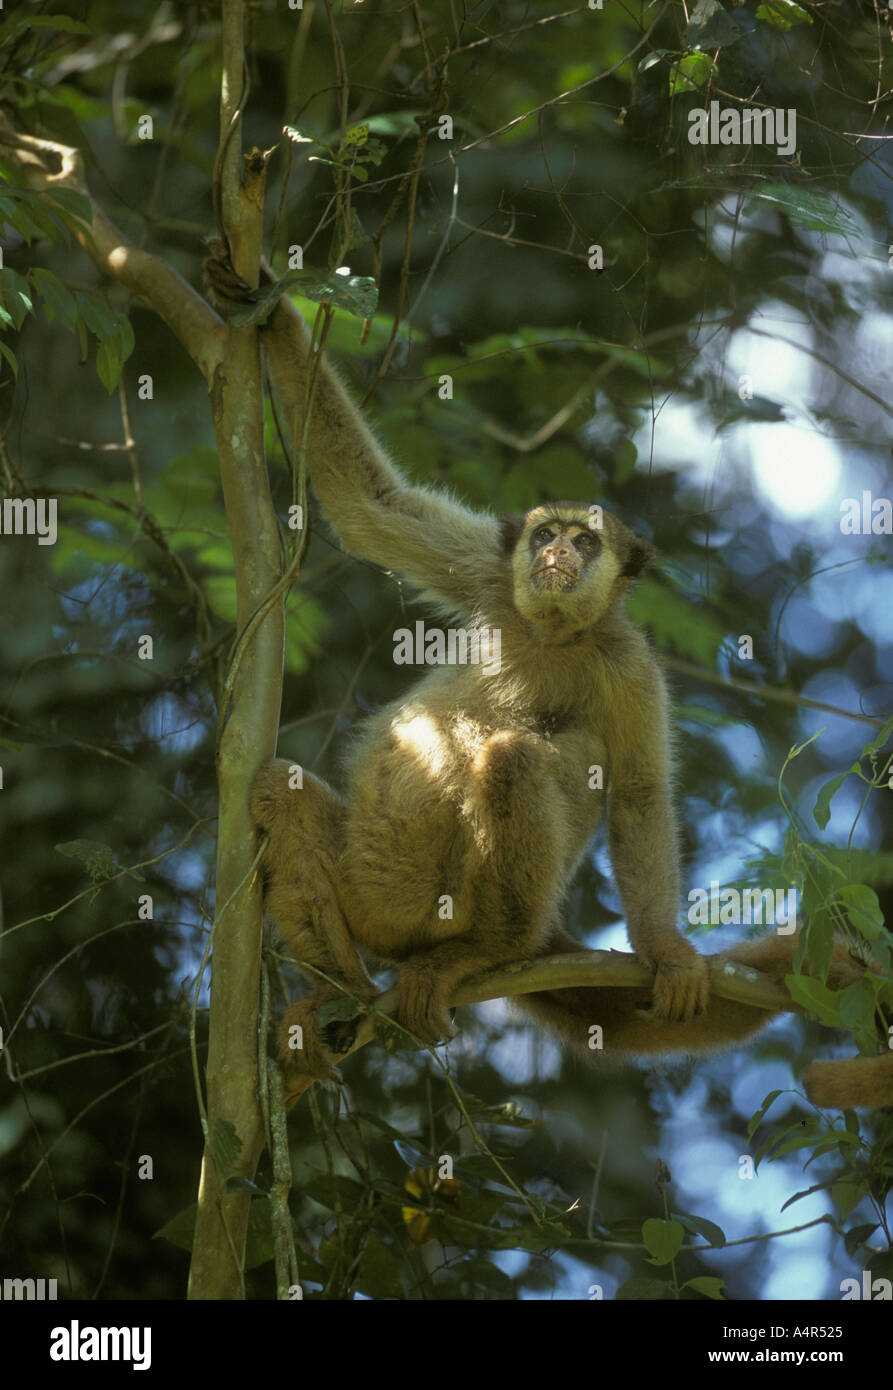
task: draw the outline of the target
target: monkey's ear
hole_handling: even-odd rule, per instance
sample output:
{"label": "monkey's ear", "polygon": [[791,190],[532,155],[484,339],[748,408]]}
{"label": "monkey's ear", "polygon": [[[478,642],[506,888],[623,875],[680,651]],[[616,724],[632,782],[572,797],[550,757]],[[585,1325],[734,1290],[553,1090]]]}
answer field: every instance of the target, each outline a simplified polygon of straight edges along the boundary
{"label": "monkey's ear", "polygon": [[501,551],[503,558],[510,558],[513,554],[524,528],[525,518],[517,515],[509,515],[501,519],[500,526],[500,535]]}
{"label": "monkey's ear", "polygon": [[629,546],[622,572],[623,576],[632,579],[638,578],[650,565],[654,561],[656,554],[655,548],[649,541],[634,535]]}

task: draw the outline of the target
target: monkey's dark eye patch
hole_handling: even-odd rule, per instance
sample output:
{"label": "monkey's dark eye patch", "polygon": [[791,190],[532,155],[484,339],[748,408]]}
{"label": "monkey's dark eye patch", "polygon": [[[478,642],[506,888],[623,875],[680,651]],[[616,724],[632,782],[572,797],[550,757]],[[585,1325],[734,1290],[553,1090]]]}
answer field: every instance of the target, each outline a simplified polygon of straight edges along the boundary
{"label": "monkey's dark eye patch", "polygon": [[589,532],[582,532],[574,537],[574,544],[576,548],[582,552],[592,552],[597,548],[600,543],[599,538]]}
{"label": "monkey's dark eye patch", "polygon": [[554,538],[554,533],[552,529],[544,525],[535,532],[533,538],[538,545],[545,545]]}

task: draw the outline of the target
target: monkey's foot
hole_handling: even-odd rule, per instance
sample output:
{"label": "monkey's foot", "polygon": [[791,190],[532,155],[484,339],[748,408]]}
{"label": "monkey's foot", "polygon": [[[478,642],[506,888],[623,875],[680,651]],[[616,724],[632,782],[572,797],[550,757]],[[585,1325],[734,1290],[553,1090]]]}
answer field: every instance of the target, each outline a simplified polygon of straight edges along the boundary
{"label": "monkey's foot", "polygon": [[443,1041],[450,1041],[455,1035],[445,1004],[441,1001],[439,994],[425,974],[414,971],[405,965],[399,980],[400,997],[395,1016],[398,1023],[426,1046],[434,1046]]}
{"label": "monkey's foot", "polygon": [[285,1013],[282,1026],[280,1058],[285,1076],[287,1090],[294,1089],[296,1083],[306,1080],[317,1081],[325,1085],[339,1085],[343,1079],[333,1064],[337,1057],[327,1044],[326,1033],[319,1020],[319,1013],[326,999],[310,997],[292,1005]]}
{"label": "monkey's foot", "polygon": [[255,775],[249,793],[249,811],[254,824],[264,832],[271,832],[282,815],[291,816],[290,799],[296,795],[290,784],[293,764],[287,760],[278,758],[269,760],[260,766]]}
{"label": "monkey's foot", "polygon": [[706,959],[692,951],[690,960],[680,963],[659,962],[653,986],[652,1012],[655,1018],[664,1021],[687,1021],[706,1012],[710,995],[710,980],[709,969]]}

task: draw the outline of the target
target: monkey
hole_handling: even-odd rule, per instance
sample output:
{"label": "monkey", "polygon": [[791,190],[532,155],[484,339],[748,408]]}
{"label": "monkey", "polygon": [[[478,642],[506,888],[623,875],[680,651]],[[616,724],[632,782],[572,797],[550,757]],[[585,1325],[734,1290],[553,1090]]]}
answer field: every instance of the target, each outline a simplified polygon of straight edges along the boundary
{"label": "monkey", "polygon": [[819,1109],[893,1106],[893,1050],[875,1057],[861,1057],[813,1063],[805,1071],[803,1081],[807,1096]]}
{"label": "monkey", "polygon": [[[303,788],[289,791],[294,765],[275,759],[261,766],[252,786],[251,812],[259,828],[270,836],[265,872],[267,909],[296,958],[315,965],[327,983],[314,982],[314,993],[288,1008],[283,1022],[281,1056],[289,1077],[307,1076],[331,1085],[340,1080],[333,1054],[349,1050],[353,1031],[320,1027],[319,1014],[324,1005],[347,995],[370,1004],[379,992],[365,971],[350,930],[342,866],[347,802],[313,774],[302,770]],[[710,997],[705,1012],[685,1022],[657,1019],[648,988],[585,986],[521,996],[511,1002],[553,1031],[587,1060],[710,1053],[751,1039],[776,1015],[761,1007]],[[869,1093],[862,1085],[861,1068],[872,1068],[876,1059],[813,1064],[806,1075],[809,1098],[820,1107],[891,1104],[875,1086]],[[714,967],[758,970],[780,985],[794,971],[800,933],[794,936],[767,935],[702,958]],[[863,977],[865,967],[839,939],[834,946],[826,983],[839,991]],[[583,953],[587,948],[558,926],[543,941],[542,955]],[[818,1085],[824,1073],[831,1083],[840,1068],[850,1068],[841,1099]],[[603,1049],[593,1051],[588,1043],[593,1023],[602,1029]],[[289,1045],[295,1024],[302,1029],[302,1050],[293,1052]],[[812,974],[807,957],[802,969]]]}
{"label": "monkey", "polygon": [[[320,359],[307,437],[311,475],[317,497],[348,552],[407,578],[441,617],[459,619],[462,632],[501,634],[499,670],[477,665],[442,666],[368,721],[348,760],[346,796],[281,759],[260,766],[250,790],[250,816],[268,840],[262,863],[266,906],[286,944],[313,974],[314,991],[284,1015],[282,1056],[289,1068],[327,1084],[340,1080],[321,1010],[346,993],[365,1004],[377,995],[362,956],[400,966],[398,1022],[425,1045],[453,1035],[447,1007],[457,984],[494,965],[585,948],[560,927],[562,903],[599,822],[606,816],[610,856],[632,947],[653,973],[652,991],[589,987],[521,996],[516,1003],[588,1056],[591,1024],[602,1025],[605,1053],[651,1055],[709,1050],[751,1037],[770,1017],[764,1009],[710,998],[708,962],[757,968],[779,982],[793,970],[797,938],[771,937],[740,944],[715,958],[700,956],[678,929],[679,847],[672,792],[673,758],[666,684],[650,645],[624,609],[627,592],[654,559],[653,545],[596,504],[558,502],[503,520],[465,507],[444,490],[411,485],[390,459],[329,365]],[[310,358],[309,333],[293,304],[282,298],[262,335],[267,372],[285,419],[300,433]],[[837,942],[827,979],[833,989],[860,979],[864,967]],[[289,1048],[297,1023],[303,1036],[300,1053]]]}
{"label": "monkey", "polygon": [[205,238],[206,255],[202,267],[202,284],[210,301],[216,309],[225,310],[228,305],[250,301],[256,298],[256,292],[235,270],[232,264],[229,247],[225,239],[218,235]]}
{"label": "monkey", "polygon": [[[651,560],[652,547],[609,513],[580,503],[550,504],[504,522],[466,508],[446,494],[410,486],[363,427],[345,439],[341,390],[325,368],[311,418],[309,452],[314,490],[348,550],[414,581],[443,615],[459,617],[464,630],[501,633],[502,665],[498,673],[472,664],[434,669],[409,696],[374,715],[352,756],[347,802],[341,808],[315,779],[294,795],[288,791],[287,765],[267,766],[254,786],[252,817],[272,837],[266,863],[270,909],[285,940],[299,937],[304,958],[315,965],[319,937],[340,943],[347,937],[376,959],[401,963],[399,1023],[427,1044],[450,1035],[446,1004],[455,984],[491,966],[552,950],[562,900],[607,804],[610,853],[633,948],[653,973],[655,1017],[686,1020],[706,1010],[709,989],[706,963],[678,930],[678,836],[672,800],[668,701],[664,680],[644,636],[624,612],[623,596]],[[325,879],[338,893],[315,894],[315,913],[304,904],[307,854],[297,845],[310,819],[341,826],[336,844],[314,844],[314,859],[338,861]],[[369,988],[338,943],[322,951],[327,964],[346,969],[354,987]],[[452,898],[452,916],[438,915],[439,899]],[[610,784],[610,795],[595,784],[597,772]],[[303,902],[295,915],[289,892]]]}

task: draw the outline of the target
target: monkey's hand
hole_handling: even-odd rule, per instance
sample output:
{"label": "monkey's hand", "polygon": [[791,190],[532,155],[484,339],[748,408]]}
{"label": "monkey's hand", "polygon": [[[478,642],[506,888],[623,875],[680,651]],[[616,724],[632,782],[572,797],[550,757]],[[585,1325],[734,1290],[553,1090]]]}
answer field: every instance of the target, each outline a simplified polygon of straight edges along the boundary
{"label": "monkey's hand", "polygon": [[233,268],[227,244],[220,237],[211,237],[206,239],[207,254],[203,262],[202,272],[204,286],[211,302],[218,308],[225,308],[230,304],[251,301],[256,297],[256,293],[252,288]]}
{"label": "monkey's hand", "polygon": [[690,943],[682,937],[673,937],[648,959],[639,952],[639,958],[655,970],[652,1013],[655,1019],[663,1021],[687,1021],[706,1012],[710,993],[710,978],[707,960],[698,954]]}

